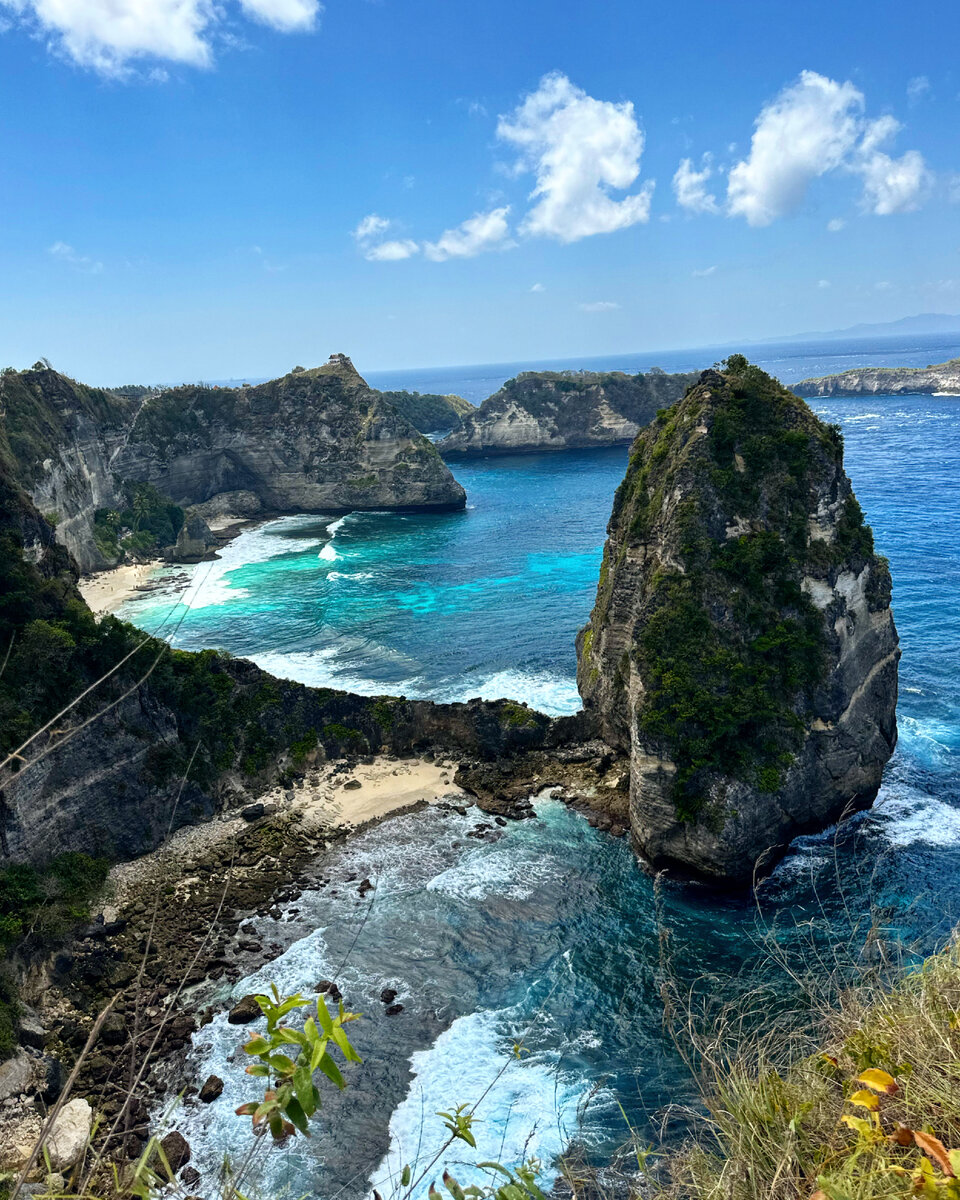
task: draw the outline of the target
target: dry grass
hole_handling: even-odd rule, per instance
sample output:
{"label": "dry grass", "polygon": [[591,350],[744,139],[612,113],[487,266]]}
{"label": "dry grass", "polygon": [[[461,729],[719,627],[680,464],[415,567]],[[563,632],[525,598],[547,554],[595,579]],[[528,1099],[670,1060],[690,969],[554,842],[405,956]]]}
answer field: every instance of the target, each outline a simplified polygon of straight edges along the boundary
{"label": "dry grass", "polygon": [[956,944],[902,974],[895,983],[865,982],[841,992],[832,1006],[816,1012],[804,1031],[744,1032],[757,1026],[743,1008],[715,1024],[710,1038],[699,1038],[696,1054],[705,1110],[696,1140],[664,1163],[665,1180],[655,1188],[660,1200],[854,1200],[921,1195],[939,1200],[960,1200],[960,1150],[960,1113],[960,947]]}

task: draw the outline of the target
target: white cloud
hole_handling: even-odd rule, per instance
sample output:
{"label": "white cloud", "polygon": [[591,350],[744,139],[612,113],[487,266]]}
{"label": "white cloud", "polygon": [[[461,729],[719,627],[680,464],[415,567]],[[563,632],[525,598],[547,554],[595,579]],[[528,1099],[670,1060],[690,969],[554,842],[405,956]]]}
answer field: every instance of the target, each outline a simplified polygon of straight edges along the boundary
{"label": "white cloud", "polygon": [[703,155],[701,171],[694,170],[692,158],[683,158],[673,178],[673,186],[678,205],[693,213],[718,212],[716,197],[707,190],[707,182],[712,174],[709,155]]}
{"label": "white cloud", "polygon": [[[209,67],[213,62],[212,39],[229,14],[216,0],[0,0],[0,6],[14,12],[26,26],[47,35],[52,49],[81,65],[114,77],[130,75],[132,63],[149,57],[196,67]],[[322,8],[317,0],[240,0],[240,8],[247,17],[286,33],[312,29]],[[160,81],[155,71],[148,77]]]}
{"label": "white cloud", "polygon": [[952,203],[956,204],[960,203],[960,174],[954,174],[947,180],[947,188],[948,200]]}
{"label": "white cloud", "polygon": [[929,78],[924,75],[919,75],[909,80],[906,91],[907,96],[909,101],[914,104],[923,99],[925,95],[929,94],[931,90],[931,86]]}
{"label": "white cloud", "polygon": [[88,256],[79,254],[73,247],[61,240],[48,247],[48,253],[55,259],[65,263],[77,270],[89,274],[100,274],[103,270],[103,263],[95,260]]}
{"label": "white cloud", "polygon": [[241,7],[247,16],[282,32],[294,32],[314,29],[321,7],[318,0],[240,0]]}
{"label": "white cloud", "polygon": [[731,215],[742,215],[753,226],[764,226],[800,206],[811,180],[841,165],[854,148],[860,131],[863,95],[852,83],[838,83],[812,71],[803,71],[798,82],[786,88],[758,115],[748,157],[731,168],[728,184],[728,209]]}
{"label": "white cloud", "polygon": [[696,269],[692,271],[692,277],[697,278],[703,278],[708,277],[715,273],[717,269],[717,265],[712,265],[703,269]]}
{"label": "white cloud", "polygon": [[370,261],[397,261],[404,260],[418,253],[419,249],[418,243],[409,239],[398,239],[385,241],[365,248],[363,252],[366,259]]}
{"label": "white cloud", "polygon": [[417,242],[410,239],[399,239],[385,240],[385,236],[395,223],[390,220],[382,217],[375,213],[371,213],[360,221],[352,234],[363,256],[369,261],[398,261],[406,259],[418,253],[420,247]]}
{"label": "white cloud", "polygon": [[[841,83],[811,71],[803,71],[798,81],[786,88],[762,110],[756,122],[749,156],[730,169],[726,205],[730,215],[744,216],[750,225],[763,226],[801,206],[812,180],[838,168],[862,176],[864,187],[862,205],[866,210],[880,216],[916,209],[928,188],[931,176],[919,151],[910,150],[897,160],[881,149],[901,128],[892,116],[866,122],[864,115],[864,95],[849,81]],[[834,231],[842,227],[832,222],[827,227]]]}
{"label": "white cloud", "polygon": [[832,285],[830,280],[826,279],[819,279],[817,286],[820,289],[829,289]]}
{"label": "white cloud", "polygon": [[880,291],[885,291],[892,290],[893,286],[891,282],[884,280],[876,282],[875,286],[875,290]]}
{"label": "white cloud", "polygon": [[352,235],[359,242],[365,242],[386,232],[391,227],[391,221],[376,214],[372,213],[362,219],[358,224]]}
{"label": "white cloud", "polygon": [[535,171],[537,182],[531,197],[535,201],[520,226],[521,234],[552,237],[567,243],[595,234],[615,231],[649,219],[653,182],[648,180],[635,194],[614,200],[609,189],[626,189],[636,181],[645,141],[629,101],[618,103],[593,99],[558,71],[543,77],[536,91],[528,95],[512,114],[499,117],[497,136],[520,151],[516,172]]}
{"label": "white cloud", "polygon": [[827,222],[827,230],[832,233],[836,233],[842,231],[846,226],[846,221],[842,218],[833,218]]}
{"label": "white cloud", "polygon": [[621,307],[619,303],[608,301],[594,301],[596,302],[582,303],[578,306],[581,311],[589,313],[598,313],[616,310]]}
{"label": "white cloud", "polygon": [[444,231],[436,242],[424,242],[423,247],[424,254],[432,261],[441,262],[451,258],[472,257],[489,250],[503,250],[513,247],[515,243],[510,240],[508,223],[509,205],[493,209],[486,213],[478,213],[455,228]]}
{"label": "white cloud", "polygon": [[914,150],[908,151],[897,160],[879,148],[891,140],[901,128],[894,118],[886,116],[869,123],[861,142],[853,169],[862,174],[864,182],[862,202],[864,209],[877,215],[888,215],[916,210],[930,185],[931,176],[920,153]]}
{"label": "white cloud", "polygon": [[545,291],[544,285],[539,282],[532,284],[529,292],[536,293],[541,293]]}

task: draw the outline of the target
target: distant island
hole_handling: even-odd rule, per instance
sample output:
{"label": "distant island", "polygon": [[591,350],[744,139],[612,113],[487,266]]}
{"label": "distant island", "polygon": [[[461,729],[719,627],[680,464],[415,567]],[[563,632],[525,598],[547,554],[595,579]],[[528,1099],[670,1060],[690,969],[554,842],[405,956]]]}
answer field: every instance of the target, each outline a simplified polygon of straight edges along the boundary
{"label": "distant island", "polygon": [[948,333],[960,333],[960,314],[922,313],[887,322],[858,324],[838,330],[824,331],[810,331],[777,338],[764,339],[764,342],[796,342],[816,340],[837,340],[853,338],[885,337],[899,335],[918,335]]}
{"label": "distant island", "polygon": [[919,394],[960,395],[960,357],[943,363],[920,368],[858,368],[831,375],[806,379],[794,385],[793,392],[804,397],[874,394],[889,395]]}

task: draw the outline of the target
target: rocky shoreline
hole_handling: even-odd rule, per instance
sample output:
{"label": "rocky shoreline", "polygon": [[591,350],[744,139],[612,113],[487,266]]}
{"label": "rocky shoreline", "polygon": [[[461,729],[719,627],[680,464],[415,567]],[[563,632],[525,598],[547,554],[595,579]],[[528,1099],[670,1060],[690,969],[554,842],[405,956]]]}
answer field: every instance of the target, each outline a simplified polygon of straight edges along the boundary
{"label": "rocky shoreline", "polygon": [[[343,759],[308,770],[303,778],[219,819],[181,829],[156,851],[113,868],[97,917],[58,950],[25,965],[22,982],[24,1046],[0,1070],[0,1165],[14,1169],[83,1049],[99,1014],[111,1006],[93,1048],[83,1060],[70,1100],[85,1101],[87,1116],[100,1116],[91,1146],[105,1161],[132,1164],[145,1150],[166,1097],[180,1090],[183,1061],[194,1033],[226,1005],[225,990],[284,951],[283,926],[304,889],[321,890],[333,901],[353,890],[362,898],[376,889],[370,879],[334,878],[325,865],[329,854],[353,835],[393,816],[431,804],[447,805],[464,815],[474,806],[478,819],[469,836],[495,839],[498,825],[534,815],[530,798],[546,790],[584,813],[590,824],[617,836],[626,836],[628,771],[603,743],[589,742],[546,755],[539,750],[496,762],[459,758],[440,746],[416,756],[386,754]],[[169,1133],[168,1158],[179,1160],[181,1184],[195,1186],[187,1145],[175,1128]],[[253,917],[268,917],[276,921],[277,938],[257,937]],[[199,1088],[188,1086],[182,1103],[204,1103]]]}

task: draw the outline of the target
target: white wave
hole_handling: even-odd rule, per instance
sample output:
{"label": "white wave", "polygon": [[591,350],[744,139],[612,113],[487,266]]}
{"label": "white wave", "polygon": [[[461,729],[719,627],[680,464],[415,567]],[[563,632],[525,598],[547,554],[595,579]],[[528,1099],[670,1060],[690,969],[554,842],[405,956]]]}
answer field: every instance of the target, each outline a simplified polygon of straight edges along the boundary
{"label": "white wave", "polygon": [[473,1129],[478,1145],[475,1151],[459,1140],[443,1152],[414,1195],[425,1196],[432,1178],[437,1180],[447,1168],[462,1185],[491,1182],[475,1163],[492,1159],[514,1167],[531,1155],[540,1158],[545,1168],[541,1183],[547,1185],[556,1177],[549,1164],[564,1150],[576,1121],[576,1109],[582,1090],[556,1068],[551,1056],[540,1052],[515,1058],[512,1045],[524,1029],[515,1009],[479,1011],[459,1018],[426,1050],[414,1053],[410,1060],[415,1078],[405,1099],[392,1113],[389,1128],[391,1148],[369,1183],[387,1196],[396,1190],[403,1165],[412,1164],[415,1179],[418,1165],[425,1168],[449,1137],[441,1119],[431,1114],[463,1104],[479,1103]]}
{"label": "white wave", "polygon": [[953,756],[960,747],[960,729],[955,725],[942,721],[899,715],[898,720],[899,746],[901,754],[905,751],[916,756],[923,761],[941,762]]}
{"label": "white wave", "polygon": [[465,854],[461,860],[429,881],[426,890],[440,892],[461,900],[475,902],[491,897],[497,897],[520,901],[532,897],[548,879],[555,877],[557,864],[554,860],[540,856],[522,854],[517,846],[511,846],[509,852],[500,853],[497,848],[478,848]]}
{"label": "white wave", "polygon": [[535,709],[552,716],[574,714],[582,707],[574,678],[550,673],[507,669],[484,676],[467,677],[456,684],[436,689],[429,698],[445,702],[465,701],[474,697],[490,700],[505,698],[525,702]]}
{"label": "white wave", "polygon": [[351,639],[343,639],[332,644],[307,651],[267,651],[247,655],[261,668],[280,678],[290,679],[315,687],[330,687],[369,696],[406,694],[416,695],[415,681],[399,678],[392,681],[378,680],[340,665],[355,650],[365,658],[390,663],[398,676],[412,669],[403,655],[386,647],[377,647]]}
{"label": "white wave", "polygon": [[342,527],[348,516],[342,516],[327,525],[326,530],[329,536],[329,541],[324,545],[317,557],[325,561],[336,561],[338,557],[333,544],[337,533]]}
{"label": "white wave", "polygon": [[869,819],[876,822],[880,832],[892,845],[900,847],[918,843],[943,847],[960,845],[960,809],[916,789],[898,786],[896,791],[886,791],[869,814]]}

